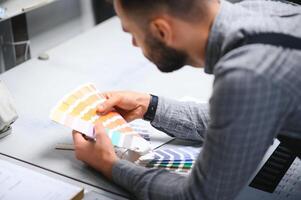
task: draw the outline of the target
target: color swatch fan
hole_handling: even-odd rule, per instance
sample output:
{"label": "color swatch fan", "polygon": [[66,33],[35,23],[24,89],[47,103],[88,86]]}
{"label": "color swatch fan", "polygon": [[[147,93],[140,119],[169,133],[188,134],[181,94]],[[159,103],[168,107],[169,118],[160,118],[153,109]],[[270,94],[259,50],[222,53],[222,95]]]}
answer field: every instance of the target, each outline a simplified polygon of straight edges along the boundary
{"label": "color swatch fan", "polygon": [[105,99],[97,90],[93,84],[85,84],[74,91],[65,96],[54,108],[51,112],[50,118],[54,121],[82,133],[91,138],[95,138],[94,133],[94,126],[96,122],[101,122],[105,128],[107,134],[111,140],[113,145],[119,147],[125,148],[137,152],[141,155],[150,152],[150,145],[148,141],[147,141],[132,129],[126,121],[122,117],[122,116],[115,112],[111,112],[106,115],[102,116],[97,115],[97,111],[96,107],[105,101]]}
{"label": "color swatch fan", "polygon": [[189,173],[193,166],[197,158],[200,151],[200,147],[179,147],[181,148],[177,148],[159,149],[154,151],[139,158],[139,160],[137,163],[143,166],[151,168],[156,168],[165,169],[181,173]]}

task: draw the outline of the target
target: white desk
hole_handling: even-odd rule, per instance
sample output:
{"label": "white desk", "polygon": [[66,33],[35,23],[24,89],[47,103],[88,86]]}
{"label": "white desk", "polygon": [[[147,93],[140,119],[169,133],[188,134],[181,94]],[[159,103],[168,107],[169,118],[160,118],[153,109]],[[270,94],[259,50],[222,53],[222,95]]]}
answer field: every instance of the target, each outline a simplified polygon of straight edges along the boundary
{"label": "white desk", "polygon": [[0,79],[6,83],[16,100],[15,104],[20,117],[13,126],[13,133],[0,141],[0,152],[62,175],[99,189],[103,189],[123,196],[127,196],[126,192],[103,178],[100,174],[75,159],[73,152],[55,150],[54,148],[57,143],[72,141],[70,130],[55,124],[49,120],[49,111],[62,96],[82,83],[93,82],[101,90],[138,90],[176,98],[191,96],[207,101],[211,91],[212,77],[205,76],[202,69],[185,68],[179,72],[168,74],[163,74],[159,71],[143,57],[139,49],[132,47],[129,35],[123,33],[117,18],[113,18],[93,29],[49,51],[50,60],[46,61],[41,61],[37,59],[33,59],[0,75]]}

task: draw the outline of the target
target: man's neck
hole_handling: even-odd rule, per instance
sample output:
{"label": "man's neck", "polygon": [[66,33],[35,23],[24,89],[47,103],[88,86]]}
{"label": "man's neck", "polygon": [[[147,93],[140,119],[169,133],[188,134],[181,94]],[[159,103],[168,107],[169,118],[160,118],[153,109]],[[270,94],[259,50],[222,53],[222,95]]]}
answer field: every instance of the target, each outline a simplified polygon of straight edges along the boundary
{"label": "man's neck", "polygon": [[189,37],[190,38],[187,47],[187,51],[189,55],[190,59],[188,62],[189,65],[199,68],[204,67],[205,60],[206,54],[206,50],[212,26],[219,11],[220,5],[221,4],[217,1],[213,1],[209,4],[210,8],[208,12],[208,17],[206,21],[194,26],[193,27]]}

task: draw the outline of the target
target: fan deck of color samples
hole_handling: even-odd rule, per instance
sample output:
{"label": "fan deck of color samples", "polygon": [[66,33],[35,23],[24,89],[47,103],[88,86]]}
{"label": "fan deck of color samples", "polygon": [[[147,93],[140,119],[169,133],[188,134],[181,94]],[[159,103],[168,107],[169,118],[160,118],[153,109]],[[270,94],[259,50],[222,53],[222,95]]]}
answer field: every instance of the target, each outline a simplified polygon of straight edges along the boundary
{"label": "fan deck of color samples", "polygon": [[50,118],[54,121],[75,130],[80,132],[91,138],[95,138],[94,133],[94,126],[96,122],[101,122],[105,128],[107,134],[115,146],[129,149],[138,152],[142,154],[147,153],[150,149],[150,144],[142,137],[133,130],[129,125],[122,117],[122,116],[115,112],[111,112],[106,115],[101,116],[97,115],[97,106],[105,101],[104,97],[100,95],[94,85],[90,84],[85,84],[74,91],[67,95],[55,106],[50,115]]}
{"label": "fan deck of color samples", "polygon": [[196,147],[179,147],[181,148],[176,148],[162,149],[156,150],[139,158],[139,164],[141,164],[147,167],[165,169],[177,172],[186,173],[187,173],[191,170],[200,151],[200,148]]}

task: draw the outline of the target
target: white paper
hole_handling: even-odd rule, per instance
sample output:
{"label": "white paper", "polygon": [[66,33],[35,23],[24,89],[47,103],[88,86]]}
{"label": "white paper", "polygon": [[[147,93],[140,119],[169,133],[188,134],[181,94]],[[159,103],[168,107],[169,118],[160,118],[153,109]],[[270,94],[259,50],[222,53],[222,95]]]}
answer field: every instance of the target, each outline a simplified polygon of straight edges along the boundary
{"label": "white paper", "polygon": [[3,160],[0,160],[0,199],[3,200],[21,199],[40,200],[67,200],[71,199],[83,189],[81,188],[47,176],[26,168],[13,164]]}

